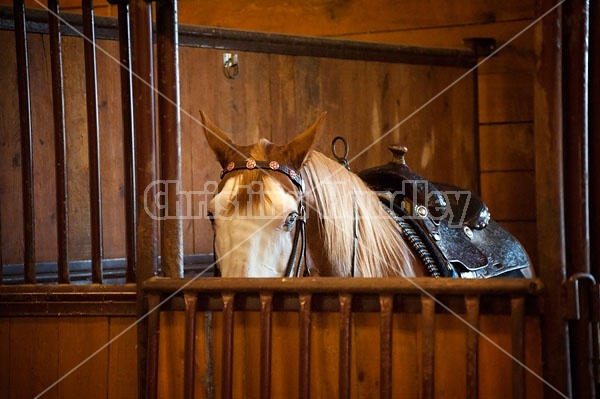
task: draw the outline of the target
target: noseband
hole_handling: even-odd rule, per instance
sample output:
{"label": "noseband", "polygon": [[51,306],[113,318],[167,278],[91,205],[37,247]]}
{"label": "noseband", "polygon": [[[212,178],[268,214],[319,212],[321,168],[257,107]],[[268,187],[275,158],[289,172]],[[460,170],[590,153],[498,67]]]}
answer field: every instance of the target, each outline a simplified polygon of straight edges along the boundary
{"label": "noseband", "polygon": [[[306,248],[305,219],[305,208],[303,204],[303,192],[304,190],[302,177],[299,173],[292,169],[275,161],[258,161],[250,158],[245,161],[237,162],[230,162],[227,166],[221,173],[221,180],[227,174],[234,171],[243,170],[252,170],[257,169],[267,171],[272,171],[281,173],[288,177],[291,182],[297,187],[299,191],[298,216],[296,220],[296,226],[293,241],[293,245],[287,265],[285,275],[287,277],[301,277],[308,274],[305,260]],[[217,270],[216,265],[216,251],[213,251],[215,258],[215,270]]]}

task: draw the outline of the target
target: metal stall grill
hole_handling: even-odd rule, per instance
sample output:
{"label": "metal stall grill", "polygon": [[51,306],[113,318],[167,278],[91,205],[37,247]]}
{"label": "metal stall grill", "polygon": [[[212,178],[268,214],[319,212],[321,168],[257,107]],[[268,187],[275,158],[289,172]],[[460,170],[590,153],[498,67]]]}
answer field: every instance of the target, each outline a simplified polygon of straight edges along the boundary
{"label": "metal stall grill", "polygon": [[[539,295],[543,288],[539,281],[514,279],[487,281],[412,279],[352,279],[330,278],[281,279],[209,279],[189,280],[154,278],[143,284],[150,311],[148,318],[148,368],[147,391],[148,397],[157,397],[159,376],[159,345],[170,346],[169,342],[160,341],[160,318],[167,312],[184,312],[185,322],[182,380],[170,382],[183,385],[184,398],[209,397],[216,391],[223,398],[234,397],[234,369],[240,366],[239,348],[234,345],[235,315],[251,312],[260,314],[260,339],[254,344],[261,348],[253,366],[260,371],[259,392],[244,392],[253,397],[268,398],[272,396],[272,372],[289,365],[273,365],[272,352],[274,327],[272,320],[276,312],[292,312],[297,314],[297,353],[286,353],[283,358],[296,360],[297,375],[287,375],[288,380],[297,379],[298,397],[307,399],[311,394],[311,387],[323,384],[322,380],[311,379],[311,369],[315,364],[311,357],[313,322],[316,313],[338,314],[338,378],[336,391],[339,398],[358,397],[350,391],[356,383],[352,373],[352,344],[354,329],[359,327],[352,322],[358,313],[379,314],[378,340],[380,346],[369,349],[374,353],[379,352],[379,397],[391,398],[395,392],[393,362],[394,345],[403,345],[392,340],[394,326],[393,319],[397,314],[408,313],[419,315],[421,320],[419,361],[421,380],[420,386],[421,398],[436,398],[435,352],[436,320],[440,313],[453,313],[468,325],[465,331],[466,349],[463,355],[466,362],[466,370],[463,389],[467,398],[479,398],[479,344],[482,339],[479,327],[480,315],[502,313],[510,315],[511,356],[513,360],[511,384],[513,398],[525,398],[525,315],[539,315]],[[219,328],[211,332],[221,338],[220,371],[206,377],[205,393],[195,390],[196,354],[199,349],[197,313],[219,314],[222,319]],[[211,349],[200,348],[203,353]]]}
{"label": "metal stall grill", "polygon": [[[98,26],[92,0],[84,0],[81,4],[82,16],[61,13],[58,0],[50,0],[46,10],[26,9],[23,1],[16,0],[11,10],[5,7],[0,9],[0,29],[14,31],[16,51],[16,64],[19,105],[21,195],[8,198],[20,202],[22,210],[22,255],[15,257],[15,250],[3,242],[0,259],[15,263],[4,265],[0,278],[0,284],[89,283],[100,284],[135,283],[135,207],[133,203],[135,184],[135,157],[133,153],[133,127],[130,58],[129,12],[127,3],[120,3],[118,23],[115,19],[107,26]],[[105,258],[103,251],[107,244],[103,242],[104,220],[109,216],[103,209],[104,198],[102,192],[106,187],[106,179],[101,174],[107,170],[101,162],[103,139],[107,132],[106,116],[113,104],[99,103],[99,90],[107,79],[107,71],[98,70],[98,49],[105,51],[98,43],[98,37],[106,41],[108,31],[111,39],[119,38],[120,86],[122,96],[114,104],[115,108],[122,108],[121,122],[114,119],[111,123],[121,127],[117,144],[121,146],[123,163],[119,169],[124,175],[122,193],[124,206],[125,246],[122,257]],[[68,151],[77,152],[72,132],[78,130],[87,142],[86,155],[76,160]],[[37,59],[39,52],[48,51],[38,43],[46,36],[49,43],[49,61],[37,61],[34,67],[30,67],[31,59]],[[55,147],[39,159],[34,159],[35,144],[47,142]],[[50,207],[40,208],[39,204],[48,202],[47,194],[56,197],[49,224],[45,220],[45,213]],[[50,94],[39,87],[40,79],[46,68],[50,69]],[[84,81],[81,92],[67,86],[66,73],[71,73],[70,82],[79,77]],[[68,164],[85,162],[86,167],[79,179],[77,168]],[[4,211],[14,212],[19,209],[13,201],[4,204]],[[53,180],[54,189],[44,191],[45,181],[46,175]],[[81,184],[87,188],[85,198],[80,201],[81,193],[73,188]],[[86,209],[86,221],[72,216],[81,213],[80,207]],[[82,246],[89,247],[84,256],[76,251]],[[83,53],[75,56],[72,49],[80,46]],[[19,230],[19,226],[12,223],[2,227]],[[52,160],[55,166],[51,169],[43,164]],[[53,170],[53,177],[50,173],[39,173],[45,169]],[[31,87],[31,80],[38,82],[38,86]],[[83,100],[75,106],[73,98]],[[75,115],[81,119],[74,123]],[[37,248],[44,248],[42,255]],[[41,120],[47,116],[51,121]],[[108,212],[116,212],[111,207]]]}

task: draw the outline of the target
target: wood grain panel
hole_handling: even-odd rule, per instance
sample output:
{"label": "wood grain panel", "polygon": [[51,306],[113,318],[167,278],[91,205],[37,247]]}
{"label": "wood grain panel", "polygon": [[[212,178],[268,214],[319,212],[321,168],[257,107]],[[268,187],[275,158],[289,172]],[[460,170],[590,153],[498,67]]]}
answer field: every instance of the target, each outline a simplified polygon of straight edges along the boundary
{"label": "wood grain panel", "polygon": [[482,173],[481,179],[482,191],[482,197],[488,206],[493,218],[498,221],[531,221],[535,220],[536,211],[535,204],[535,194],[534,185],[535,173],[528,171],[520,171],[518,172],[510,172]]}
{"label": "wood grain panel", "polygon": [[533,18],[533,1],[510,1],[501,4],[497,1],[473,3],[465,0],[454,2],[424,1],[408,1],[401,4],[392,0],[379,0],[369,3],[368,8],[359,0],[340,2],[328,0],[319,0],[308,3],[298,2],[274,2],[270,0],[262,0],[245,3],[230,1],[199,4],[190,0],[184,0],[179,3],[181,23],[225,27],[246,30],[254,30],[304,35],[329,36],[352,32],[367,32],[375,30],[385,31],[438,26],[447,26],[449,20],[455,25]]}
{"label": "wood grain panel", "polygon": [[108,369],[108,377],[107,381],[108,385],[108,398],[121,398],[125,399],[137,397],[137,363],[137,328],[135,327],[123,333],[124,330],[136,322],[136,319],[131,317],[113,317],[109,319],[109,338],[112,339],[119,335],[117,339],[113,341],[109,348]]}
{"label": "wood grain panel", "polygon": [[183,397],[183,371],[184,325],[184,312],[160,312],[160,334],[159,353],[158,388],[159,398],[168,398]]}
{"label": "wood grain panel", "polygon": [[379,397],[380,391],[379,383],[380,377],[380,335],[379,331],[380,323],[380,315],[375,313],[369,314],[354,313],[352,317],[352,344],[351,349],[352,353],[351,382],[351,392],[353,397],[366,398],[374,398]]}
{"label": "wood grain panel", "polygon": [[124,191],[123,130],[120,89],[120,66],[115,60],[119,59],[118,43],[114,41],[98,40],[97,44],[102,50],[97,50],[98,90],[98,114],[100,138],[100,159],[102,194],[102,202],[103,254],[104,258],[119,258],[125,256],[125,226]]}
{"label": "wood grain panel", "polygon": [[541,378],[543,375],[541,346],[542,336],[541,323],[539,318],[533,317],[525,317],[525,357],[524,362],[528,369],[525,374],[525,398],[544,398],[543,392],[544,382]]}
{"label": "wood grain panel", "polygon": [[480,156],[481,172],[492,171],[529,170],[534,170],[533,123],[520,123],[516,124],[508,123],[509,124],[489,125],[481,125],[479,129]]}
{"label": "wood grain panel", "polygon": [[63,37],[63,69],[65,78],[64,83],[65,97],[65,123],[67,146],[68,203],[69,225],[69,250],[70,260],[77,260],[90,259],[91,253],[90,230],[88,159],[87,121],[85,106],[85,82],[83,60],[83,44],[81,39]]}
{"label": "wood grain panel", "polygon": [[23,249],[22,202],[20,152],[20,132],[17,93],[15,46],[15,37],[13,32],[5,31],[0,31],[0,42],[7,46],[12,51],[7,51],[4,56],[0,57],[0,82],[4,95],[0,96],[0,171],[0,196],[1,238],[3,262],[8,264],[23,263]]}
{"label": "wood grain panel", "polygon": [[[204,168],[195,168],[193,156],[199,152],[208,150],[199,144],[203,133],[199,123],[199,114],[198,110],[201,106],[195,97],[196,93],[201,90],[193,87],[194,79],[180,79],[181,111],[180,118],[181,140],[182,149],[189,149],[181,152],[182,162],[182,191],[191,192],[194,186],[195,173],[202,173],[212,165],[207,162]],[[190,198],[184,201],[182,207],[183,216],[182,227],[184,243],[184,254],[195,253],[194,244],[194,238],[195,216],[204,217],[205,210],[200,210],[198,202],[201,198],[195,198],[190,194]],[[180,49],[180,74],[187,76],[193,73],[204,76],[202,69],[203,63],[201,57],[193,57],[200,52],[193,52],[184,47]],[[200,230],[209,232],[210,226],[206,220]],[[207,235],[203,241],[211,240]],[[204,252],[213,252],[207,248]],[[192,72],[186,69],[193,68]],[[204,158],[199,154],[200,160]],[[187,103],[182,103],[185,98]]]}
{"label": "wood grain panel", "polygon": [[34,191],[36,247],[36,261],[40,262],[55,260],[57,252],[55,211],[55,188],[54,147],[53,112],[52,107],[50,60],[49,51],[49,40],[47,35],[37,35],[29,35],[28,42],[30,49],[29,54],[30,70],[36,73],[30,73],[31,109],[32,135],[33,139]]}
{"label": "wood grain panel", "polygon": [[[283,144],[309,126],[323,110],[328,112],[317,148],[329,155],[330,140],[338,134],[348,138],[351,148],[350,157],[363,152],[351,165],[354,171],[388,162],[391,158],[386,148],[387,144],[400,142],[411,147],[412,167],[430,178],[471,187],[475,186],[476,173],[472,109],[473,105],[471,80],[466,79],[410,117],[409,116],[459,78],[461,70],[450,68],[436,68],[301,57],[269,56],[257,54],[239,53],[240,75],[236,80],[226,80],[221,67],[222,52],[214,50],[183,49],[182,54],[182,107],[193,116],[182,117],[182,127],[192,141],[191,148],[183,148],[184,160],[191,162],[191,167],[184,163],[183,169],[187,175],[191,169],[193,191],[202,191],[206,182],[217,180],[219,167],[210,161],[214,156],[207,150],[202,131],[194,117],[194,104],[201,104],[211,119],[230,134],[236,143],[245,144],[255,142],[261,135],[277,143]],[[193,221],[194,249],[213,250],[210,245],[212,232],[206,221],[201,219]],[[267,72],[283,70],[286,78]],[[453,168],[445,168],[445,164],[453,164]],[[460,104],[450,108],[451,103]]]}
{"label": "wood grain panel", "polygon": [[500,350],[502,349],[510,353],[511,342],[510,333],[510,316],[496,316],[482,315],[480,318],[480,329],[482,336],[479,342],[479,397],[483,398],[498,399],[503,399],[510,396],[512,386],[511,382],[512,359]]}
{"label": "wood grain panel", "polygon": [[339,318],[337,313],[313,313],[312,326],[311,369],[311,383],[310,397],[323,398],[338,397],[339,365]]}
{"label": "wood grain panel", "polygon": [[58,322],[59,336],[57,342],[60,349],[58,370],[60,378],[73,371],[58,384],[59,397],[106,397],[108,389],[107,385],[108,377],[108,347],[91,357],[90,356],[109,341],[108,317],[89,317],[87,318],[60,318]]}
{"label": "wood grain panel", "polygon": [[486,74],[480,76],[479,83],[479,118],[481,123],[524,122],[529,122],[533,120],[533,75],[529,72],[517,72],[513,73],[508,73]]}
{"label": "wood grain panel", "polygon": [[435,350],[434,376],[435,384],[435,398],[466,398],[466,324],[453,315],[443,314],[436,317]]}
{"label": "wood grain panel", "polygon": [[479,66],[479,73],[483,74],[513,71],[533,71],[535,60],[533,52],[533,29],[524,30],[530,23],[530,19],[512,21],[462,25],[453,25],[436,28],[396,30],[381,32],[373,31],[365,33],[342,35],[346,39],[373,42],[394,43],[404,45],[410,45],[430,47],[464,49],[465,45],[462,39],[476,37],[487,37],[496,39],[497,47],[505,45],[500,51],[491,58]]}
{"label": "wood grain panel", "polygon": [[421,336],[420,329],[420,317],[415,314],[393,314],[392,343],[392,397],[397,398],[415,398],[419,397],[421,382],[420,360],[422,356],[419,356],[421,343],[419,337]]}
{"label": "wood grain panel", "polygon": [[272,321],[273,323],[272,338],[272,371],[273,375],[271,393],[273,398],[285,398],[296,397],[299,389],[299,382],[298,378],[299,372],[299,322],[298,313],[294,312],[274,312]]}
{"label": "wood grain panel", "polygon": [[10,337],[10,330],[11,318],[0,318],[0,391],[4,397],[8,397],[8,393],[10,392],[10,380],[11,358],[10,350],[11,346]]}
{"label": "wood grain panel", "polygon": [[[17,318],[11,319],[10,336],[10,388],[9,398],[30,398],[36,396],[53,384],[61,375],[59,368],[59,361],[61,356],[59,343],[59,318]],[[44,394],[44,398],[62,398],[59,387],[55,386]]]}

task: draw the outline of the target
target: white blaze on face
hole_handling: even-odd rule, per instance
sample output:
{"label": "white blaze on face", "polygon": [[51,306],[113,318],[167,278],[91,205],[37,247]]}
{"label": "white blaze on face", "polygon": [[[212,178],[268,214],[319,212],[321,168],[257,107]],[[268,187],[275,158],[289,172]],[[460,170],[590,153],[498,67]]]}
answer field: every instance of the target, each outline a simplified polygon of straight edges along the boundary
{"label": "white blaze on face", "polygon": [[[272,178],[265,178],[265,183],[262,188],[263,194],[259,206],[248,205],[242,213],[235,204],[231,205],[241,176],[236,176],[227,180],[221,192],[217,194],[209,204],[209,210],[214,217],[215,241],[215,250],[222,277],[280,277],[284,275],[293,244],[294,226],[289,232],[283,227],[288,215],[292,212],[296,211],[298,206],[296,198],[288,193]],[[224,212],[225,209],[229,209],[233,205],[233,212]],[[266,197],[270,201],[263,201]]]}

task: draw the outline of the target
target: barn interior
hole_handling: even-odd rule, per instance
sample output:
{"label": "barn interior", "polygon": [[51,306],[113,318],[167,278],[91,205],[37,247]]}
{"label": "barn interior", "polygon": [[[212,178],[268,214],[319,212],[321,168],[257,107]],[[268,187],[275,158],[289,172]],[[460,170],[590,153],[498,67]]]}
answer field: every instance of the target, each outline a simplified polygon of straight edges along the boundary
{"label": "barn interior", "polygon": [[[590,397],[598,393],[599,236],[595,229],[600,182],[598,159],[598,32],[600,9],[596,3],[579,0],[473,1],[283,1],[74,1],[0,0],[0,225],[0,392],[2,397],[334,397],[513,398]],[[467,188],[482,197],[496,220],[522,243],[534,264],[535,280],[418,282],[431,296],[402,280],[370,283],[333,278],[329,283],[293,282],[285,289],[271,281],[258,286],[245,280],[230,284],[206,277],[213,261],[213,231],[203,212],[191,206],[178,227],[182,240],[164,239],[163,225],[143,211],[145,181],[178,180],[185,191],[206,194],[207,183],[218,178],[221,169],[205,141],[198,111],[202,110],[240,143],[251,143],[262,137],[282,144],[309,126],[323,110],[328,112],[318,147],[326,154],[335,135],[348,138],[353,172],[390,161],[389,144],[406,145],[408,166],[428,179]],[[178,114],[164,117],[175,98]],[[177,289],[193,279],[186,292]],[[174,150],[169,137],[179,138]]]}

